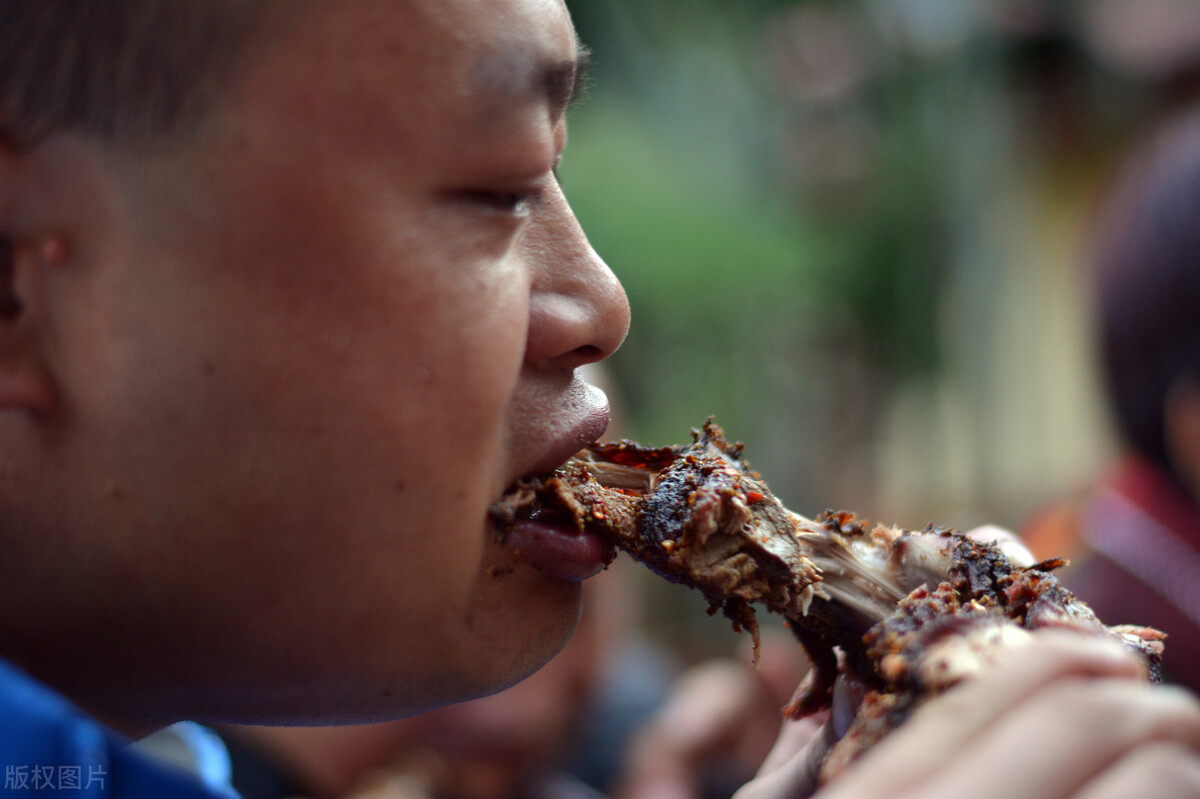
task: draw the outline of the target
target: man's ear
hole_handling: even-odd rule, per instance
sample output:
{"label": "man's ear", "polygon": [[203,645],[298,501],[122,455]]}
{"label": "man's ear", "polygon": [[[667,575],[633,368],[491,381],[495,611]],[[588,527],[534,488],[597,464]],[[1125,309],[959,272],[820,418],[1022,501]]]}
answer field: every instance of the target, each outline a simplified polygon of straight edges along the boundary
{"label": "man's ear", "polygon": [[38,298],[45,270],[64,252],[61,240],[53,236],[22,240],[10,233],[19,202],[15,166],[17,157],[7,145],[0,143],[0,412],[15,410],[44,415],[53,411],[56,404],[56,392],[46,358],[46,343],[45,319]]}

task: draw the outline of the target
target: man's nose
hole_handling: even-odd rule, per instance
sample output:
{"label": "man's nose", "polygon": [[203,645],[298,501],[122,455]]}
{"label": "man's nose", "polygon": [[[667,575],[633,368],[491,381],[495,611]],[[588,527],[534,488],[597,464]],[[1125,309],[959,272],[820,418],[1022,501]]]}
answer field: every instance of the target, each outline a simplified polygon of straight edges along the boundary
{"label": "man's nose", "polygon": [[619,347],[628,332],[630,313],[626,295],[618,279],[591,246],[560,189],[554,186],[541,209],[536,210],[522,243],[532,271],[529,323],[525,360],[529,365],[570,369],[606,358]]}

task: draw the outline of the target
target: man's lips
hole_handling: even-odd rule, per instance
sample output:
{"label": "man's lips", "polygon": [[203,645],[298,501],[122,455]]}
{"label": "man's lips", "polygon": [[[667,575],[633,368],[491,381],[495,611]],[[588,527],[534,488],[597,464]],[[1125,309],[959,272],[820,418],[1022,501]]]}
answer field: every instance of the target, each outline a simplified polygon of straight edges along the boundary
{"label": "man's lips", "polygon": [[602,571],[612,560],[615,555],[614,546],[593,533],[579,532],[572,528],[533,519],[519,519],[507,530],[504,547],[517,559],[554,578],[575,582],[584,580]]}
{"label": "man's lips", "polygon": [[527,473],[520,476],[535,476],[552,472],[583,448],[595,442],[603,435],[609,424],[611,413],[606,395],[601,389],[577,378],[569,394],[569,407],[565,422],[548,422],[545,439],[549,439],[549,445],[540,458],[531,465]]}
{"label": "man's lips", "polygon": [[[516,558],[553,577],[570,581],[579,581],[595,575],[611,562],[616,553],[614,547],[593,533],[581,532],[573,521],[550,511],[534,508],[520,514],[504,531],[505,548]],[[582,449],[598,440],[607,427],[610,415],[607,399],[603,391],[577,377],[569,392],[565,418],[571,421],[564,424],[548,423],[546,433],[550,442],[544,453],[531,467],[525,477],[534,477],[551,473]]]}
{"label": "man's lips", "polygon": [[615,558],[615,546],[595,533],[580,529],[580,525],[570,514],[547,508],[535,500],[531,505],[524,505],[508,516],[499,529],[500,539],[506,552],[515,559],[532,566],[551,577],[572,582],[581,581],[593,576],[606,567]]}

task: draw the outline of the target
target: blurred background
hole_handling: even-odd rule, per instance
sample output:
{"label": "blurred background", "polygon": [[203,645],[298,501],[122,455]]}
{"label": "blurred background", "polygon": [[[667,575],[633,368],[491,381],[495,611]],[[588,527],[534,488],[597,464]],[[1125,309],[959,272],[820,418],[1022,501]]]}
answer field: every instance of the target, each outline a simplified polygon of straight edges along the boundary
{"label": "blurred background", "polygon": [[595,247],[623,280],[633,308],[633,331],[610,366],[623,435],[654,445],[687,441],[689,429],[713,414],[789,507],[809,516],[831,506],[911,528],[935,522],[961,528],[989,522],[1017,529],[1036,508],[1090,483],[1115,447],[1090,353],[1083,252],[1091,211],[1121,155],[1167,113],[1188,104],[1200,91],[1200,2],[1179,0],[570,0],[577,27],[594,52],[593,87],[572,116],[571,141],[560,173],[569,198]]}

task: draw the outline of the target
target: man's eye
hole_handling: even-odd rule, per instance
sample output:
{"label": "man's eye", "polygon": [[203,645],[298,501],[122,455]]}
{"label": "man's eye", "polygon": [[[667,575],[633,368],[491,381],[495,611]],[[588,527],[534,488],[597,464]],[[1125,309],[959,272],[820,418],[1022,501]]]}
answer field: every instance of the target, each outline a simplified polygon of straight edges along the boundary
{"label": "man's eye", "polygon": [[539,192],[533,191],[504,191],[470,190],[462,193],[463,198],[470,202],[482,205],[493,211],[516,217],[527,217],[540,198]]}
{"label": "man's eye", "polygon": [[533,192],[502,192],[495,195],[496,203],[498,207],[514,216],[524,217],[528,215],[537,198]]}

